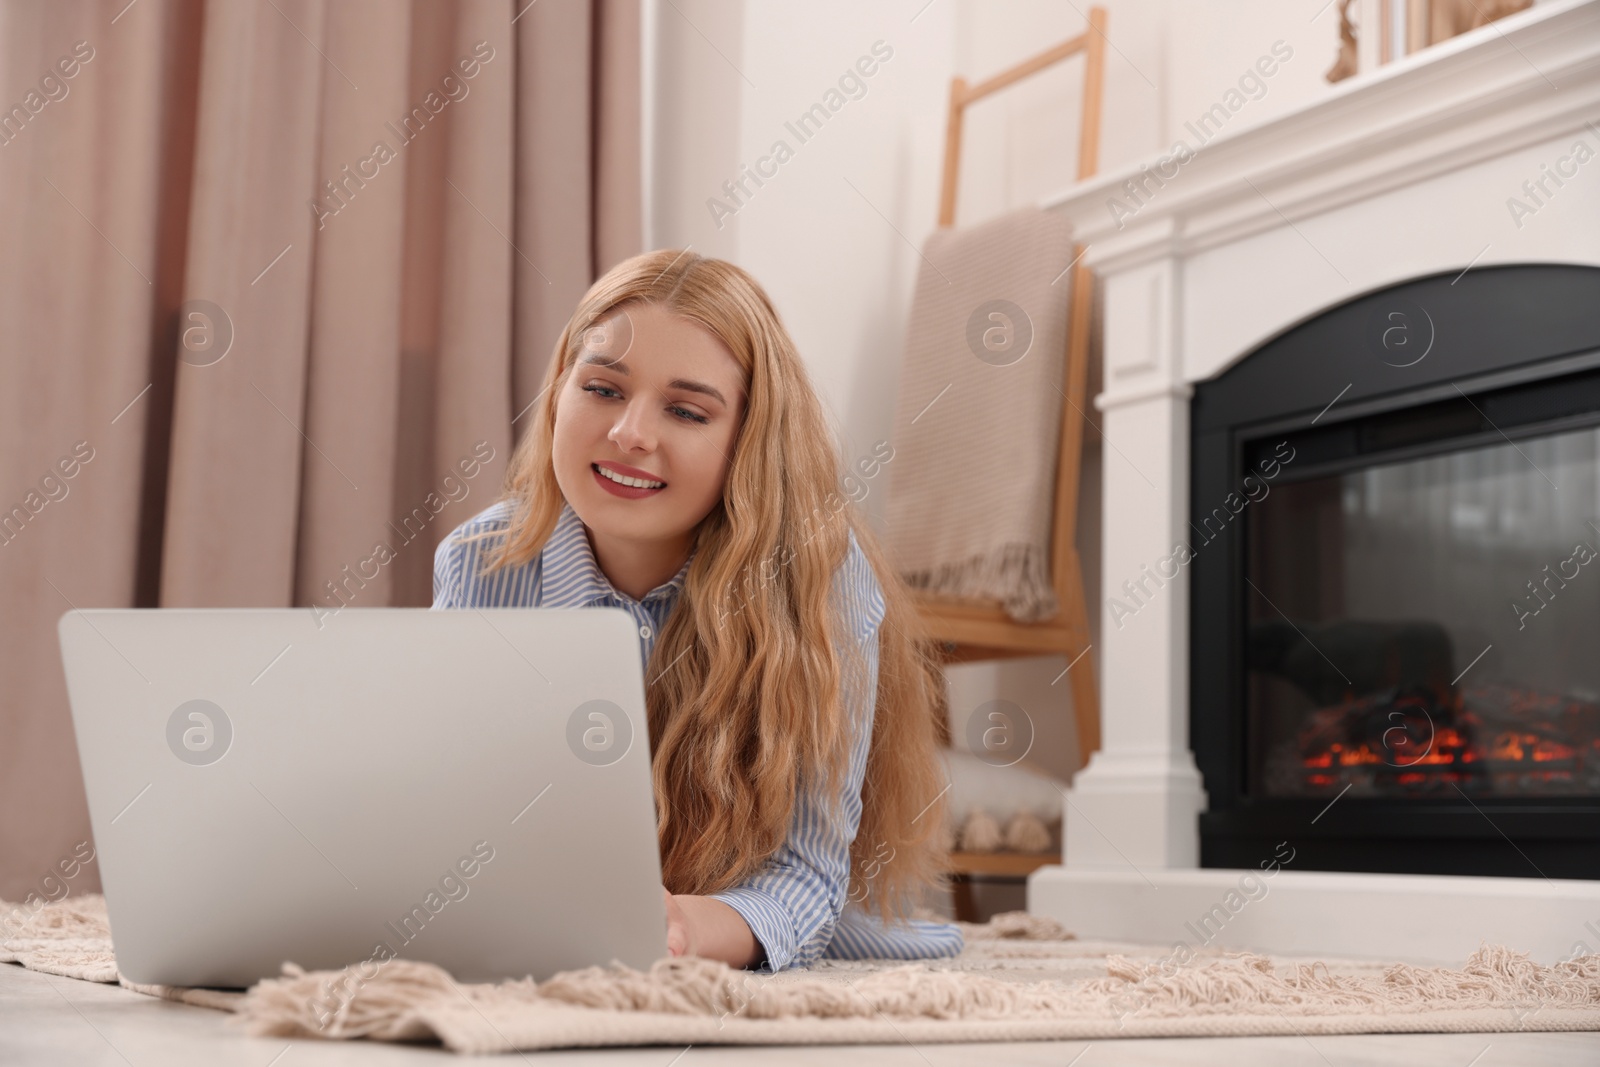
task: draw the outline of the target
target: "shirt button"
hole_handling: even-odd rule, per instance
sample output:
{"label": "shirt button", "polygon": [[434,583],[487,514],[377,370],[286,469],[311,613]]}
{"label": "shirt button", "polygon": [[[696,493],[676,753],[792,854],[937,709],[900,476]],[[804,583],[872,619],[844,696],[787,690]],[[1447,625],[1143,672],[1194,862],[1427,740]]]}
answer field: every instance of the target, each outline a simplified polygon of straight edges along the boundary
{"label": "shirt button", "polygon": [[647,624],[641,626],[639,632],[641,637],[648,639],[652,633],[651,627]]}

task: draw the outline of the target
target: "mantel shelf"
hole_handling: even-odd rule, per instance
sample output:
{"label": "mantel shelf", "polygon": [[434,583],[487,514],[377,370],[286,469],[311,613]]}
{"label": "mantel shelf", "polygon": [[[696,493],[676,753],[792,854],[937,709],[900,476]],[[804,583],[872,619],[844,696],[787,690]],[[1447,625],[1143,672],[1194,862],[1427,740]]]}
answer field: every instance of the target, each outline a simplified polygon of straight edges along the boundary
{"label": "mantel shelf", "polygon": [[1220,132],[1202,145],[1188,145],[1194,157],[1151,193],[1132,218],[1115,216],[1107,207],[1113,198],[1127,198],[1126,186],[1173,149],[1168,145],[1135,163],[1079,183],[1042,202],[1042,207],[1067,213],[1088,249],[1084,261],[1101,276],[1165,256],[1190,254],[1363,199],[1539,141],[1594,120],[1600,95],[1600,5],[1584,0],[1545,2],[1339,84],[1319,99],[1250,126]]}

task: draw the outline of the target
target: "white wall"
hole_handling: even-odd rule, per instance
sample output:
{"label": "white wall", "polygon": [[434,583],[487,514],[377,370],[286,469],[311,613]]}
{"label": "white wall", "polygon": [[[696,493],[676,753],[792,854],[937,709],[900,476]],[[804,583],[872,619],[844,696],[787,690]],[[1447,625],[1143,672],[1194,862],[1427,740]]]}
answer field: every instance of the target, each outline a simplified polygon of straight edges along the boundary
{"label": "white wall", "polygon": [[[826,0],[800,5],[721,0],[645,0],[658,32],[651,59],[653,98],[649,245],[686,246],[742,264],[765,285],[806,359],[819,392],[834,414],[847,463],[891,435],[902,343],[922,243],[935,224],[949,79],[957,73],[977,81],[1082,31],[1087,5],[1041,0],[908,0],[871,4]],[[1213,105],[1280,39],[1294,53],[1228,121],[1228,131],[1274,117],[1330,91],[1322,75],[1334,62],[1338,6],[1318,0],[1103,0],[1109,16],[1101,172],[1152,159],[1188,135],[1184,125]],[[1081,65],[1072,60],[974,106],[967,117],[957,222],[964,225],[1045,197],[1072,182],[1075,173]],[[1029,709],[1038,731],[1032,761],[1066,778],[1079,767],[1065,682],[1050,684],[1067,664],[1057,656],[951,669],[952,709],[961,737],[966,715],[985,701],[1004,697]],[[894,53],[805,144],[784,126],[814,104],[879,40]],[[781,139],[795,152],[729,216],[717,220],[705,204],[736,178]],[[1091,439],[1085,458],[1085,514],[1080,524],[1091,597],[1098,588],[1098,442]],[[883,493],[869,495],[863,507],[881,530]]]}
{"label": "white wall", "polygon": [[[889,438],[897,387],[901,334],[915,275],[916,247],[934,221],[937,176],[924,163],[940,151],[951,27],[931,9],[913,23],[899,5],[870,10],[838,0],[803,5],[745,4],[739,0],[675,1],[655,8],[662,31],[656,86],[664,102],[658,105],[653,156],[659,177],[652,197],[654,246],[681,246],[735,260],[763,282],[806,358],[818,390],[835,414],[847,460],[870,451],[873,441]],[[862,81],[865,89],[803,143],[785,124],[794,122],[879,42],[893,55]],[[780,139],[794,156],[738,200],[723,193],[723,182],[739,180]],[[718,218],[706,205],[713,197],[733,207],[733,214]],[[868,513],[880,514],[881,502],[868,497]]]}
{"label": "white wall", "polygon": [[645,100],[646,132],[646,245],[651,248],[692,244],[703,254],[738,261],[737,224],[721,229],[706,226],[701,200],[737,167],[742,86],[738,72],[723,56],[740,61],[744,3],[740,0],[645,0]]}

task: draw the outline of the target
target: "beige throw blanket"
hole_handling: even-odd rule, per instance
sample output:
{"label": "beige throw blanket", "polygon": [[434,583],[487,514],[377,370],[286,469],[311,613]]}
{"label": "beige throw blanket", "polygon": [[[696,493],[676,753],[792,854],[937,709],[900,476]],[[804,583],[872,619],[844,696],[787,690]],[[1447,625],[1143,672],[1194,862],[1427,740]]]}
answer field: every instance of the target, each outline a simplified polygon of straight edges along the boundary
{"label": "beige throw blanket", "polygon": [[1169,946],[1079,941],[1051,919],[1013,911],[983,924],[962,924],[968,945],[957,957],[922,961],[821,961],[812,967],[763,976],[699,958],[662,959],[643,972],[617,964],[564,972],[548,979],[462,985],[436,965],[398,958],[368,977],[356,970],[308,972],[288,961],[280,978],[263,980],[245,993],[134,984],[118,975],[102,896],[85,894],[34,908],[0,902],[0,914],[14,917],[0,937],[0,961],[90,981],[117,982],[137,992],[234,1013],[235,1024],[250,1034],[323,1039],[434,1040],[459,1053],[650,1044],[886,1044],[1135,1037],[1600,1029],[1600,954],[1545,966],[1502,946],[1484,945],[1459,969],[1377,961],[1277,959],[1200,945],[1192,958],[1176,962]]}
{"label": "beige throw blanket", "polygon": [[1069,222],[1060,214],[1029,206],[967,229],[937,229],[925,242],[907,333],[895,421],[886,520],[890,550],[900,573],[911,586],[941,595],[1000,600],[1008,616],[1027,623],[1054,617],[1059,607],[1050,582],[1049,549],[1064,397],[1065,351],[1073,249]]}

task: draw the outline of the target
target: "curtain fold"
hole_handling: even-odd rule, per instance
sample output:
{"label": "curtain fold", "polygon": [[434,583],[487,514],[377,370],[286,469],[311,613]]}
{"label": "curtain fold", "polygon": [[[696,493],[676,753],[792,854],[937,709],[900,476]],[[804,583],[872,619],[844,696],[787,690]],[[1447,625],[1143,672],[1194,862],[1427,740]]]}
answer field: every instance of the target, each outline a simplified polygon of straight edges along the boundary
{"label": "curtain fold", "polygon": [[[361,544],[394,513],[400,371],[399,352],[408,152],[385,127],[406,112],[412,27],[406,6],[375,0],[330,5],[326,52],[342,58],[343,76],[305,47],[318,72],[323,123],[311,180],[319,210],[296,203],[294,221],[308,224],[306,249],[313,249],[304,433],[327,455],[301,447],[303,486],[294,587],[295,603],[320,603],[328,594],[323,583],[341,579],[342,565],[358,566],[371,546]],[[387,568],[354,594],[352,603],[367,606],[391,603],[392,582]],[[295,252],[293,248],[254,288],[266,285]],[[386,163],[378,145],[388,145],[396,157]],[[290,241],[286,235],[279,248],[264,250],[263,263]],[[280,418],[277,431],[293,433]],[[361,88],[351,92],[345,75]],[[324,183],[334,182],[336,197]]]}
{"label": "curtain fold", "polygon": [[[282,14],[268,4],[209,3],[204,10],[196,147],[173,414],[159,607],[286,606],[291,603],[301,498],[302,435],[313,253],[304,192],[313,185],[323,108],[319,99],[324,62],[313,49],[326,46],[323,6],[315,0],[275,0]],[[286,244],[294,247],[257,282],[258,274]],[[121,21],[151,15],[135,7]]]}
{"label": "curtain fold", "polygon": [[[641,251],[639,0],[271,0],[69,0],[57,4],[0,4],[0,551],[0,898],[60,894],[44,880],[90,831],[54,625],[69,607],[305,606],[424,606],[430,602],[432,548],[452,527],[494,500],[557,334],[584,288],[617,260]],[[91,864],[66,889],[96,891],[99,873]]]}

